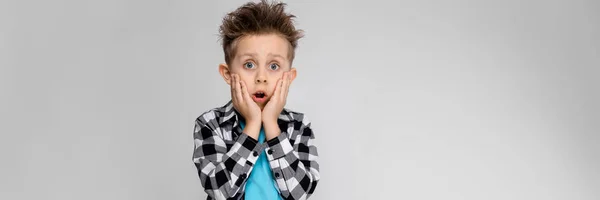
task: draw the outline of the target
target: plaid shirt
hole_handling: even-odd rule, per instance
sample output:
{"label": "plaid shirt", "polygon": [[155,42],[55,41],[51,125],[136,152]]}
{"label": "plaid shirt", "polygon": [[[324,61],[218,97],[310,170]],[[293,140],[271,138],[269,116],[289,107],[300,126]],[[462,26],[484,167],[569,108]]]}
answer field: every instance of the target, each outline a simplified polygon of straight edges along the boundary
{"label": "plaid shirt", "polygon": [[310,127],[310,123],[302,113],[292,111],[284,108],[277,121],[281,132],[279,136],[261,144],[255,139],[242,132],[239,122],[245,118],[234,108],[231,99],[226,105],[209,110],[198,117],[195,122],[194,135],[194,144],[193,161],[198,171],[201,183],[208,195],[208,199],[244,199],[244,193],[246,180],[251,172],[260,152],[265,151],[275,179],[279,193],[283,199],[307,199],[314,191],[320,178],[317,160],[318,154],[313,142],[315,137]]}

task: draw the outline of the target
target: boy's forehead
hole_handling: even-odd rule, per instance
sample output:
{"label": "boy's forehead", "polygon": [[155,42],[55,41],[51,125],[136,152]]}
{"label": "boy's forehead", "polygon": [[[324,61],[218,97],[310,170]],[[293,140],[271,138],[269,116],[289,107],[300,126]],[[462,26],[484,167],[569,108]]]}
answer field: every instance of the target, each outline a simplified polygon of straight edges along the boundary
{"label": "boy's forehead", "polygon": [[267,56],[268,57],[280,57],[283,59],[288,59],[289,54],[291,45],[288,41],[280,36],[273,34],[267,35],[252,35],[243,37],[237,42],[236,57],[246,56],[255,57]]}

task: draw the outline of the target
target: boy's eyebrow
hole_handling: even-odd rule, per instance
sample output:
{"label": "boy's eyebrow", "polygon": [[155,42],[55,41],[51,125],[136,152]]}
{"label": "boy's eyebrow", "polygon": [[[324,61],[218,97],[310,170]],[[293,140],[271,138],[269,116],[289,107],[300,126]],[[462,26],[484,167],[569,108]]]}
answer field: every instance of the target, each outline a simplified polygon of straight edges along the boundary
{"label": "boy's eyebrow", "polygon": [[256,53],[244,53],[239,56],[245,56],[256,57]]}
{"label": "boy's eyebrow", "polygon": [[282,55],[269,53],[268,55],[272,57],[278,57],[284,60],[288,59],[287,58],[283,56]]}
{"label": "boy's eyebrow", "polygon": [[[268,57],[278,57],[284,60],[288,59],[286,57],[279,54],[276,54],[270,53],[269,52]],[[253,57],[257,57],[257,54],[255,53],[248,53],[250,52],[246,53],[240,54],[240,57],[246,56]]]}

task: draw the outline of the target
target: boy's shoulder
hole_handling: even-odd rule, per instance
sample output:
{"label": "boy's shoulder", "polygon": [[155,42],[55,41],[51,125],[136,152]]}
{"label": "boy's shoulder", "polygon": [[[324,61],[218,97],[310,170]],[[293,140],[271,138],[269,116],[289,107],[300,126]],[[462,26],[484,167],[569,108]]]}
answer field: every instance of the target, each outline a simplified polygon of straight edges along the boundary
{"label": "boy's shoulder", "polygon": [[[201,115],[195,119],[198,121],[213,128],[223,126],[224,123],[232,122],[238,119],[241,114],[235,110],[233,106],[233,102],[231,100],[224,105],[219,107],[213,108],[200,114]],[[311,124],[310,122],[306,117],[304,113],[293,110],[284,107],[277,121],[283,122],[294,123],[301,123],[305,125]]]}

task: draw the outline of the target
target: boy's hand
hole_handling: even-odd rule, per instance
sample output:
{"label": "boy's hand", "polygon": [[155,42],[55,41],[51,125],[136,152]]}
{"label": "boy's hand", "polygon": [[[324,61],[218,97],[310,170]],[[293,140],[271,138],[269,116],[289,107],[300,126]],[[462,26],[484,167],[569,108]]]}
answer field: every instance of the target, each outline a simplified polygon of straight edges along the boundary
{"label": "boy's hand", "polygon": [[252,138],[257,139],[260,132],[261,124],[261,112],[260,108],[251,98],[248,92],[245,84],[240,78],[237,74],[232,74],[231,84],[231,94],[234,107],[242,114],[246,121],[246,125],[243,132],[247,134]]}
{"label": "boy's hand", "polygon": [[285,105],[289,89],[291,77],[291,73],[284,72],[282,79],[279,79],[276,85],[275,90],[273,95],[269,101],[265,106],[262,112],[262,121],[264,125],[266,137],[267,140],[277,137],[280,133],[279,126],[278,128],[277,120]]}

